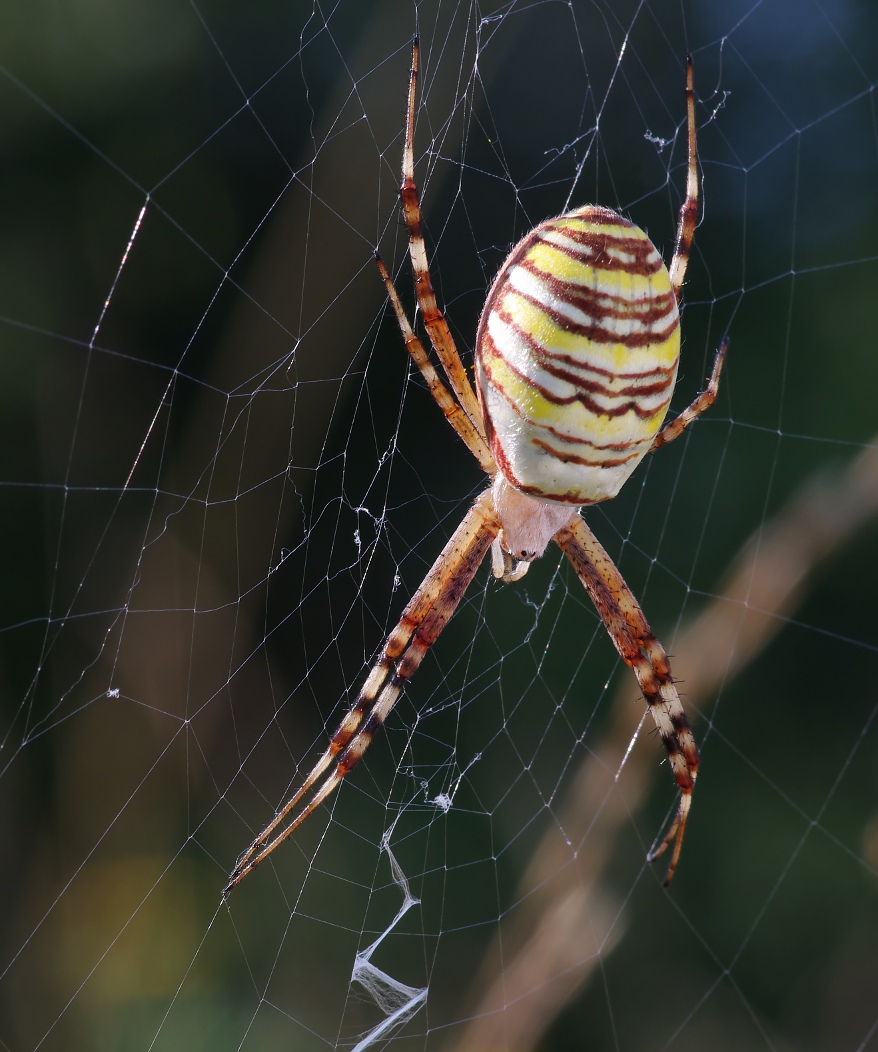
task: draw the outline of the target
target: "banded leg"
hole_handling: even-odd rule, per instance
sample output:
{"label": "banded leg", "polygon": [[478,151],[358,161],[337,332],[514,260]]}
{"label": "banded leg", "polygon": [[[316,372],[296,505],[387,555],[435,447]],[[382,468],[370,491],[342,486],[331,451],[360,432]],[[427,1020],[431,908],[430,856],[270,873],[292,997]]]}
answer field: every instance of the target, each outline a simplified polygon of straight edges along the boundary
{"label": "banded leg", "polygon": [[689,406],[671,422],[665,425],[655,438],[648,451],[651,452],[664,445],[678,438],[685,428],[714,403],[717,394],[722,369],[729,341],[728,337],[724,337],[717,352],[707,388],[699,394]]}
{"label": "banded leg", "polygon": [[699,190],[698,177],[692,57],[687,55],[687,82],[686,86],[688,163],[687,172],[686,197],[680,210],[675,249],[669,271],[670,280],[679,303],[697,221]]}
{"label": "banded leg", "polygon": [[446,321],[438,305],[430,274],[422,227],[422,218],[417,190],[414,179],[414,133],[416,93],[419,62],[419,42],[416,36],[413,41],[412,61],[406,115],[406,130],[403,154],[401,196],[402,210],[409,236],[409,254],[414,274],[417,300],[432,345],[440,361],[454,393],[467,416],[484,441],[485,434],[481,410],[458,353]]}
{"label": "banded leg", "polygon": [[[352,708],[341,722],[328,747],[299,789],[239,860],[224,891],[225,896],[279,845],[333,792],[362,756],[374,736],[392,709],[401,691],[449,620],[501,528],[489,490],[479,496],[443,550],[403,613],[399,623],[390,635],[379,659],[367,678]],[[335,765],[300,812],[278,833],[288,816],[330,767],[334,760]]]}
{"label": "banded leg", "polygon": [[[692,58],[687,55],[687,82],[686,86],[688,162],[687,172],[686,197],[680,210],[675,249],[669,270],[669,278],[679,304],[697,221],[699,193]],[[677,438],[689,424],[715,401],[721,372],[728,344],[728,338],[724,338],[717,352],[707,389],[701,392],[687,409],[661,430],[654,440],[649,453]]]}
{"label": "banded leg", "polygon": [[665,747],[681,796],[677,812],[667,832],[648,858],[652,862],[673,843],[672,855],[664,882],[666,887],[673,877],[679,858],[699,762],[699,753],[674,682],[666,653],[652,632],[641,609],[612,560],[581,517],[557,533],[554,539],[571,563],[599,613],[620,656],[634,672]]}
{"label": "banded leg", "polygon": [[376,251],[375,259],[406,346],[415,364],[426,381],[431,394],[448,421],[468,447],[488,475],[493,475],[497,469],[492,455],[483,437],[443,383],[429,359],[422,343],[413,331],[389,273],[380,255]]}

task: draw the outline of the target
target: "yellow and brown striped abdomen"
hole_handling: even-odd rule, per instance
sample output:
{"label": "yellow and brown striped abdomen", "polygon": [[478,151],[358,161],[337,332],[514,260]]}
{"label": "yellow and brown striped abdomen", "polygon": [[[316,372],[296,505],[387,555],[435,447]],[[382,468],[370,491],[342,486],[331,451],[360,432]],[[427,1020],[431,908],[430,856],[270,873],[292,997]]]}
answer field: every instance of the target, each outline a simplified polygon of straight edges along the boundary
{"label": "yellow and brown striped abdomen", "polygon": [[512,250],[491,287],[479,326],[476,355],[476,384],[492,452],[503,475],[513,487],[535,498],[579,505],[613,498],[649,448],[665,417],[676,378],[680,344],[678,307],[665,265],[646,233],[611,210],[588,205],[539,225]]}

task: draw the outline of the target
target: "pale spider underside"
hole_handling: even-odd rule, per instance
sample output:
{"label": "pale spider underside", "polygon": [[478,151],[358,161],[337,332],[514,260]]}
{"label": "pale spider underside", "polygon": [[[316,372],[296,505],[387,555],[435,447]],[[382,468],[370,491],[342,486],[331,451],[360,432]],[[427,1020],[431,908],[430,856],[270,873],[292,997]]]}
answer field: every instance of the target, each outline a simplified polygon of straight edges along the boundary
{"label": "pale spider underside", "polygon": [[[645,454],[674,439],[715,399],[727,342],[720,344],[708,386],[683,413],[661,428],[675,385],[680,346],[679,301],[697,220],[698,188],[692,62],[687,58],[688,167],[685,200],[680,210],[675,251],[669,270],[648,237],[631,222],[609,209],[587,205],[540,224],[510,251],[488,294],[477,332],[474,392],[437,302],[430,277],[414,174],[413,144],[419,45],[414,39],[403,154],[401,198],[418,305],[429,340],[446,378],[441,379],[409,322],[385,265],[375,256],[407,349],[440,409],[492,481],[473,504],[403,612],[354,703],[305,782],[239,859],[224,892],[229,893],[329,796],[364,753],[404,687],[451,616],[490,548],[495,577],[516,582],[553,540],[569,560],[595,606],[621,658],[633,669],[667,752],[681,796],[676,815],[648,857],[651,862],[673,844],[665,885],[671,880],[678,863],[700,757],[664,651],[621,575],[580,514],[580,507],[614,497]],[[312,797],[286,825],[287,817],[316,785]]]}

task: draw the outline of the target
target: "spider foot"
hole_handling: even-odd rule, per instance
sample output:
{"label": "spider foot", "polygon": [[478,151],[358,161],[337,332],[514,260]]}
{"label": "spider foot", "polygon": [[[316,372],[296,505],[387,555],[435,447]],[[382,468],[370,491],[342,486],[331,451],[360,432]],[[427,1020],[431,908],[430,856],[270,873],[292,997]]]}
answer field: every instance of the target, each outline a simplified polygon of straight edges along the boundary
{"label": "spider foot", "polygon": [[665,877],[662,883],[663,888],[668,887],[675,873],[681,852],[684,833],[691,805],[691,791],[682,794],[677,812],[667,832],[657,844],[647,854],[647,863],[652,863],[657,859],[673,844],[671,857]]}
{"label": "spider foot", "polygon": [[279,832],[275,833],[304,794],[311,789],[319,774],[326,766],[325,759],[330,753],[325,754],[305,784],[277,815],[274,819],[253,842],[250,847],[238,860],[223,891],[224,898],[302,824],[338,786],[344,776],[365,748],[369,739],[361,736],[352,754],[349,746],[345,753],[354,756],[345,767],[341,762],[327,775],[305,807]]}

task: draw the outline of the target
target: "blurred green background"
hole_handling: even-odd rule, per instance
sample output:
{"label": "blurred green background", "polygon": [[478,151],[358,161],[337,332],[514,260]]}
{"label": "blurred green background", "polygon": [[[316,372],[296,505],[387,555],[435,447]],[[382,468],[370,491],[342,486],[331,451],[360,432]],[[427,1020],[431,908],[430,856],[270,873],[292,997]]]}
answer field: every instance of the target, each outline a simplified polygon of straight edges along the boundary
{"label": "blurred green background", "polygon": [[[830,486],[876,438],[878,374],[878,7],[870,0],[788,0],[442,4],[435,0],[339,2],[6,4],[0,48],[1,531],[5,563],[0,661],[2,888],[0,934],[0,1049],[258,1049],[350,1047],[383,1017],[351,975],[356,955],[390,926],[403,900],[380,842],[384,831],[419,903],[382,942],[373,963],[428,998],[392,1047],[472,1048],[471,1019],[486,1018],[498,1049],[878,1049],[878,732],[875,727],[877,530],[865,491],[815,510],[828,519],[863,518],[764,629],[764,648],[738,672],[743,636],[723,641],[712,689],[684,694],[705,758],[680,871],[669,893],[643,859],[674,798],[657,740],[645,726],[630,759],[652,776],[645,802],[612,781],[626,748],[614,748],[603,803],[625,813],[612,839],[585,813],[573,834],[564,806],[582,764],[601,756],[620,703],[636,715],[637,691],[571,572],[551,553],[515,589],[496,586],[485,571],[339,798],[222,905],[219,894],[234,861],[317,757],[404,605],[483,483],[410,368],[371,259],[379,246],[410,310],[414,304],[396,198],[411,34],[421,32],[424,64],[415,150],[435,282],[467,363],[485,290],[511,243],[543,217],[590,200],[620,209],[647,230],[669,260],[684,183],[684,54],[694,55],[704,207],[686,285],[679,409],[700,389],[722,335],[732,338],[728,369],[718,403],[686,436],[642,467],[617,500],[588,514],[673,657],[738,553],[816,476]],[[571,874],[584,896],[564,926],[593,933],[565,966],[544,973],[514,926]],[[535,1032],[511,1022],[530,1000]],[[748,597],[726,603],[745,625]]]}

